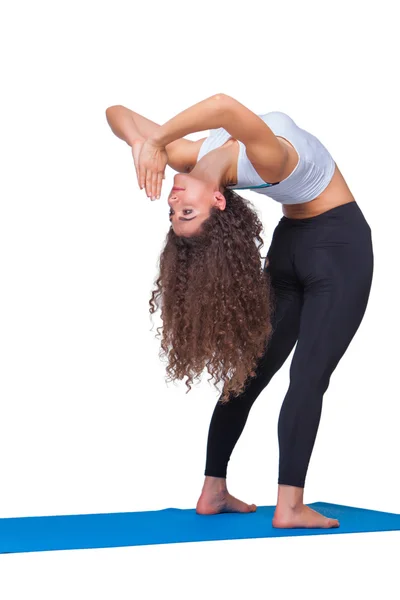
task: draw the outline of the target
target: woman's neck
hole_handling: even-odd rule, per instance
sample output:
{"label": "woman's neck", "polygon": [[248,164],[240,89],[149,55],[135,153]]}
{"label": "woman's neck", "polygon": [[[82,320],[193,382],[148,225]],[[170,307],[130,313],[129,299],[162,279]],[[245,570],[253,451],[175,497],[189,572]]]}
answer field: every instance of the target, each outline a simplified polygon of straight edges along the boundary
{"label": "woman's neck", "polygon": [[192,175],[205,179],[214,185],[218,189],[224,188],[229,185],[236,184],[237,178],[237,167],[239,146],[236,140],[230,139],[222,146],[207,153],[200,161],[196,163],[191,172]]}

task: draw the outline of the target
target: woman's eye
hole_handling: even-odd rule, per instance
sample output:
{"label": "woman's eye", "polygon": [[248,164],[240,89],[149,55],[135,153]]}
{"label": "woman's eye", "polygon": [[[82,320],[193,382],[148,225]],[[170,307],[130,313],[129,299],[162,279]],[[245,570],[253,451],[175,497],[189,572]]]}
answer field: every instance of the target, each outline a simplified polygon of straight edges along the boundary
{"label": "woman's eye", "polygon": [[[183,212],[184,215],[188,215],[192,213],[194,211],[191,209],[184,209]],[[174,211],[171,210],[169,213],[169,218],[170,218],[175,214]]]}

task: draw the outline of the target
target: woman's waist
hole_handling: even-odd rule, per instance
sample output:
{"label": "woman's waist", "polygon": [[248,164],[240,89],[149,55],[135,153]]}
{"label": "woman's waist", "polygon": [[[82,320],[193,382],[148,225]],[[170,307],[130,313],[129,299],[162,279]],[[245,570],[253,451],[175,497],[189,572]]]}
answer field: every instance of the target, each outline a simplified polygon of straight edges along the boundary
{"label": "woman's waist", "polygon": [[283,215],[290,218],[306,218],[316,216],[326,211],[346,203],[356,201],[341,173],[336,164],[335,171],[330,182],[323,192],[311,201],[299,204],[282,204]]}

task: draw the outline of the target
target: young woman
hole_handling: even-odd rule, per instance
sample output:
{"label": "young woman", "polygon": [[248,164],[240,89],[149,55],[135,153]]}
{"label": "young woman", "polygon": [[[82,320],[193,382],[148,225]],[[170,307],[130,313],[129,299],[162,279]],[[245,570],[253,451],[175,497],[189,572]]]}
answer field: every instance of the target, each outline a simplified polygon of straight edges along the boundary
{"label": "young woman", "polygon": [[[324,517],[303,503],[306,475],[319,424],[323,398],[331,376],[358,329],[366,309],[373,277],[373,254],[371,229],[329,152],[315,136],[300,128],[289,116],[279,112],[257,115],[229,96],[217,94],[189,108],[160,126],[120,105],[107,108],[106,115],[113,132],[131,146],[140,187],[153,199],[159,198],[166,164],[178,172],[168,199],[171,225],[160,260],[160,272],[150,302],[150,312],[154,312],[161,301],[163,328],[161,347],[168,360],[167,372],[171,379],[187,378],[188,387],[206,368],[216,385],[222,381],[223,390],[214,410],[209,429],[204,487],[197,504],[197,513],[210,515],[221,512],[251,512],[257,509],[229,495],[226,483],[227,466],[253,404],[297,344],[290,367],[290,383],[282,405],[278,424],[279,452],[278,498],[272,525],[282,528],[338,528],[338,520]],[[262,226],[251,204],[233,190],[251,189],[282,204],[283,216],[274,231],[264,268],[260,261]],[[210,136],[194,142],[184,139],[184,135],[210,129]]]}

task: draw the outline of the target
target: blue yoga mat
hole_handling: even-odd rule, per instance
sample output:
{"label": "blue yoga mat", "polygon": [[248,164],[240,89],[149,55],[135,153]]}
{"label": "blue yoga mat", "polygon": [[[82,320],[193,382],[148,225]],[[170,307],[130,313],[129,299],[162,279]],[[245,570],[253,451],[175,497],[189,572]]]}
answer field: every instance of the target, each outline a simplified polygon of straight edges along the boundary
{"label": "blue yoga mat", "polygon": [[341,527],[332,529],[274,529],[271,523],[275,507],[271,506],[259,507],[255,513],[245,514],[235,514],[231,513],[209,516],[197,515],[194,509],[170,509],[142,512],[11,518],[0,518],[0,553],[36,552],[41,551],[104,548],[190,542],[310,535],[319,535],[400,530],[400,515],[321,502],[308,505],[328,517],[337,518]]}

